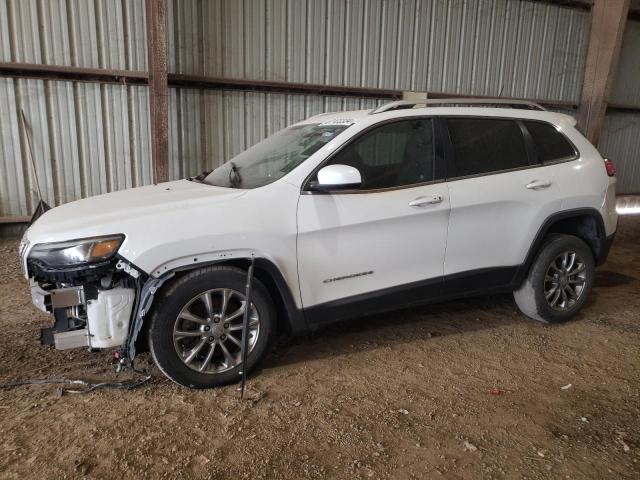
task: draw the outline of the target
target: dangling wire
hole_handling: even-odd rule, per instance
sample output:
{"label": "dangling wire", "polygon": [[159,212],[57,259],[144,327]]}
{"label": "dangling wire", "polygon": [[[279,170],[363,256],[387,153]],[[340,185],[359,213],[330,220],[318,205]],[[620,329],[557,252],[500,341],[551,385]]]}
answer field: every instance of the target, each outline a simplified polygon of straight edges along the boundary
{"label": "dangling wire", "polygon": [[143,376],[139,379],[131,382],[105,382],[93,383],[83,380],[75,380],[64,378],[36,379],[29,379],[0,384],[0,389],[10,389],[30,385],[69,385],[85,387],[81,389],[62,389],[62,393],[77,394],[82,394],[91,392],[100,389],[116,389],[131,390],[139,387],[146,383],[151,379],[151,375],[145,373],[134,369],[133,371]]}

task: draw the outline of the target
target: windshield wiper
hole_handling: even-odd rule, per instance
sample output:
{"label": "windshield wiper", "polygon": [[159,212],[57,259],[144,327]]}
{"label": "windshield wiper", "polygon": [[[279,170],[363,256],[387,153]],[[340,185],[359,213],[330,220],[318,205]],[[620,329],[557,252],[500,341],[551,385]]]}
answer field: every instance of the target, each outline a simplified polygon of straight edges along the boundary
{"label": "windshield wiper", "polygon": [[210,170],[208,171],[204,171],[198,175],[193,177],[189,177],[188,180],[193,181],[200,182],[198,183],[203,183],[205,178],[214,170]]}
{"label": "windshield wiper", "polygon": [[230,185],[234,188],[239,188],[242,182],[242,179],[238,168],[234,162],[230,160],[229,165],[230,165],[229,180]]}

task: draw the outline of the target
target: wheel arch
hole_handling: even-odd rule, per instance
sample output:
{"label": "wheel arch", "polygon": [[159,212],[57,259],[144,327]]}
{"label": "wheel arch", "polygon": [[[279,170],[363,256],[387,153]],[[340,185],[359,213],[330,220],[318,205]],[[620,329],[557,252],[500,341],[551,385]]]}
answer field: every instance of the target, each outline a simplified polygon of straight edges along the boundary
{"label": "wheel arch", "polygon": [[[302,310],[298,309],[290,289],[280,269],[269,259],[262,257],[256,257],[254,260],[254,275],[266,288],[271,296],[276,309],[278,328],[279,331],[294,335],[302,333],[306,330],[306,322]],[[252,258],[236,258],[236,259],[214,263],[217,265],[230,265],[241,269],[247,272]]]}
{"label": "wheel arch", "polygon": [[547,235],[553,233],[573,235],[585,241],[593,254],[596,265],[602,264],[606,258],[608,252],[604,222],[600,212],[593,208],[579,208],[555,213],[547,218],[542,225],[528,251],[525,261],[516,273],[515,284],[520,285],[528,272]]}
{"label": "wheel arch", "polygon": [[[293,335],[303,334],[307,329],[306,322],[302,310],[297,307],[290,289],[280,269],[269,259],[262,257],[256,257],[254,265],[254,275],[267,289],[276,309],[277,322],[278,330]],[[156,279],[149,277],[148,281],[160,282],[156,290],[160,291],[166,289],[178,278],[194,270],[214,265],[220,266],[229,265],[247,271],[251,262],[251,257],[237,257],[230,259],[196,263],[164,271],[161,276]],[[146,310],[140,318],[135,311],[131,321],[137,323],[136,327],[132,330],[133,334],[131,338],[127,340],[127,345],[135,344],[135,351],[146,351],[146,345],[147,331],[149,327],[148,313],[155,303],[157,292],[153,290],[150,301],[146,303]]]}

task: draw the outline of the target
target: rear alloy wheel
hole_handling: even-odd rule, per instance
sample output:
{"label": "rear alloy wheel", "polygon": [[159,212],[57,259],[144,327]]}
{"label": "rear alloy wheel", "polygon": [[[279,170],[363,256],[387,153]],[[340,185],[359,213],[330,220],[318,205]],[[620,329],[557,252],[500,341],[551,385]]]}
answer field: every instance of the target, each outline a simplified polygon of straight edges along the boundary
{"label": "rear alloy wheel", "polygon": [[586,283],[586,266],[583,260],[578,253],[572,250],[568,250],[563,252],[552,261],[547,270],[544,281],[544,288],[545,298],[551,308],[560,311],[565,311],[571,309],[579,300],[584,291]]}
{"label": "rear alloy wheel", "polygon": [[514,298],[519,308],[524,314],[533,319],[545,322],[554,323],[565,321],[574,315],[584,304],[592,287],[595,270],[595,266],[593,254],[585,242],[574,236],[568,235],[552,234],[547,239],[534,261],[526,278],[520,288],[514,292]]}
{"label": "rear alloy wheel", "polygon": [[150,350],[156,364],[167,377],[179,384],[193,388],[207,388],[238,382],[242,368],[241,351],[243,321],[245,310],[249,308],[247,371],[251,371],[265,356],[274,336],[276,319],[273,304],[268,291],[259,280],[253,278],[251,307],[247,307],[245,294],[246,272],[235,267],[217,266],[194,271],[178,279],[160,294],[151,316],[149,335]]}

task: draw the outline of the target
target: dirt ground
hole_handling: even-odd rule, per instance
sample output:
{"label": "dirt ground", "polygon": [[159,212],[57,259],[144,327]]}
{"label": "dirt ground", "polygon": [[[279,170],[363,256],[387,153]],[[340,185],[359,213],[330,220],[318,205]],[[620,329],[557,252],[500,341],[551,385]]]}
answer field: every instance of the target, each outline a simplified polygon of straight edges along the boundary
{"label": "dirt ground", "polygon": [[[103,390],[81,395],[63,394],[58,386],[38,385],[0,391],[0,478],[206,478],[221,479],[244,478],[464,478],[640,478],[640,217],[621,219],[618,236],[608,262],[598,270],[595,289],[586,308],[575,320],[563,325],[548,326],[523,319],[510,296],[495,296],[416,308],[342,324],[308,337],[281,342],[258,373],[249,378],[248,401],[239,401],[234,387],[193,392],[165,380],[144,354],[139,365],[152,369],[153,379],[135,391]],[[31,306],[26,282],[20,276],[16,257],[17,240],[0,240],[0,383],[27,378],[121,379],[113,371],[112,352],[58,351],[38,345],[39,327],[48,326],[48,318]]]}

